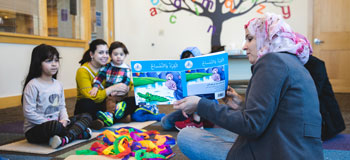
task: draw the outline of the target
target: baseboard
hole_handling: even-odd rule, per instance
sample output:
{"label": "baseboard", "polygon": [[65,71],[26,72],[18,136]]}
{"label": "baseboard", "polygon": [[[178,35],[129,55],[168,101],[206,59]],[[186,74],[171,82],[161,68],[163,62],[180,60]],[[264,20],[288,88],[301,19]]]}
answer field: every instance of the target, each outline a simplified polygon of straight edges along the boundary
{"label": "baseboard", "polygon": [[[21,105],[21,95],[17,95],[19,96],[2,97],[0,97],[0,109],[8,108],[12,107],[16,107]],[[64,90],[65,96],[65,98],[69,98],[76,97],[77,93],[76,88],[71,88],[73,89],[66,89]]]}

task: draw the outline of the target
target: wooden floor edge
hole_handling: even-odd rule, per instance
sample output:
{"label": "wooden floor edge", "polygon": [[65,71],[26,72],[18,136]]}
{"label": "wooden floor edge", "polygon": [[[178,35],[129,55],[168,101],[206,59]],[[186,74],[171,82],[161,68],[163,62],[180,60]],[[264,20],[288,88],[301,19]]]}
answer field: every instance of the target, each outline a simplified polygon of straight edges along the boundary
{"label": "wooden floor edge", "polygon": [[[19,96],[2,97],[0,97],[0,109],[3,109],[12,107],[16,107],[21,105],[21,95],[17,95]],[[69,98],[76,97],[77,93],[76,88],[71,88],[73,89],[66,89],[64,90],[65,98]]]}

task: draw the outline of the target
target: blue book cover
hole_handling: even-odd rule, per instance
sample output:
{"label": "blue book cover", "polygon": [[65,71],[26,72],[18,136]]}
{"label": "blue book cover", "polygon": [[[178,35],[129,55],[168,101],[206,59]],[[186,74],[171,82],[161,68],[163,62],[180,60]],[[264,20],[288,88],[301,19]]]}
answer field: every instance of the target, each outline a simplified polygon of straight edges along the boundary
{"label": "blue book cover", "polygon": [[135,96],[137,106],[138,105],[154,104],[161,105],[170,104],[185,97],[194,95],[211,99],[220,99],[224,97],[228,82],[228,54],[221,52],[219,53],[214,53],[192,58],[177,60],[155,60],[135,61],[131,61]]}

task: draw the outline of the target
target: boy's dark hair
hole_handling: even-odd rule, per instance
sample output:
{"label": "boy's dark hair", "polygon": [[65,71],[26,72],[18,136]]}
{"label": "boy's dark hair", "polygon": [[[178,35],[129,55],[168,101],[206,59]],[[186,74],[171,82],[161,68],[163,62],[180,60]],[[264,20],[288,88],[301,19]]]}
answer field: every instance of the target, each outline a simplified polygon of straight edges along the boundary
{"label": "boy's dark hair", "polygon": [[128,55],[129,53],[126,47],[122,42],[117,41],[113,42],[110,46],[109,51],[109,55],[111,55],[114,49],[118,48],[122,48],[124,53],[124,54]]}
{"label": "boy's dark hair", "polygon": [[189,58],[191,56],[195,56],[191,53],[193,52],[188,51],[184,51],[186,52],[183,52],[180,58],[181,59]]}
{"label": "boy's dark hair", "polygon": [[[23,98],[24,90],[29,81],[33,79],[34,78],[40,77],[42,73],[42,67],[41,63],[47,59],[52,59],[56,56],[57,58],[61,58],[59,57],[59,53],[55,47],[48,45],[44,44],[40,44],[33,49],[31,57],[31,61],[28,74],[24,82],[21,101],[23,104]],[[57,73],[52,77],[55,79],[57,78]]]}
{"label": "boy's dark hair", "polygon": [[94,53],[96,50],[98,45],[107,45],[107,44],[104,40],[100,39],[95,39],[97,40],[93,40],[89,45],[89,49],[86,51],[85,52],[82,58],[79,62],[82,66],[85,62],[89,62],[91,61],[90,52]]}

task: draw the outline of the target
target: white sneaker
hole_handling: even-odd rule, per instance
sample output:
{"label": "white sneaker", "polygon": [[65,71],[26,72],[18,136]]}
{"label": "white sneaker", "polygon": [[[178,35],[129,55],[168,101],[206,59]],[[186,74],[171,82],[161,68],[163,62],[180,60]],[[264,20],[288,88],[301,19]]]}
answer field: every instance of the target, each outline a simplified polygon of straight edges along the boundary
{"label": "white sneaker", "polygon": [[50,147],[55,149],[58,148],[61,144],[62,142],[61,137],[57,136],[59,135],[54,135],[56,136],[51,137],[49,141],[49,145],[52,146]]}

